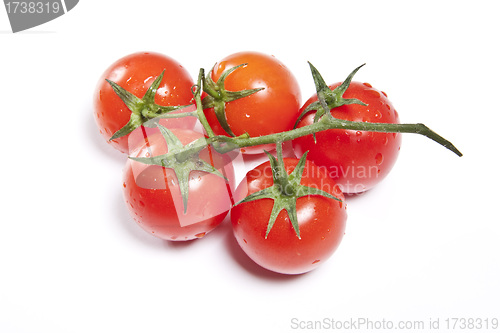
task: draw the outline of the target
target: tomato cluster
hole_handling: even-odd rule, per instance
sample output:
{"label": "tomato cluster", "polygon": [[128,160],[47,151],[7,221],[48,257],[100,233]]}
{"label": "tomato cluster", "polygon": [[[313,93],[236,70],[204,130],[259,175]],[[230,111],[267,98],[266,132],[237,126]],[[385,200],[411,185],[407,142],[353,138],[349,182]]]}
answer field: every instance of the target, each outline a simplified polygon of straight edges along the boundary
{"label": "tomato cluster", "polygon": [[[347,217],[344,193],[360,193],[373,187],[388,174],[396,160],[401,142],[400,134],[341,128],[346,120],[360,127],[364,123],[399,124],[398,114],[384,92],[377,90],[367,83],[351,82],[354,72],[344,81],[327,86],[315,68],[311,67],[318,92],[302,105],[299,84],[290,70],[274,56],[253,52],[239,52],[218,61],[206,76],[202,69],[196,85],[185,69],[174,59],[157,53],[135,53],[118,60],[107,69],[99,80],[94,98],[96,122],[101,134],[113,147],[129,155],[124,171],[123,194],[132,218],[148,233],[168,241],[182,241],[200,238],[215,228],[231,213],[231,223],[237,242],[253,261],[269,270],[285,274],[299,274],[312,270],[329,258],[341,242]],[[270,160],[249,171],[236,188],[233,162],[235,154],[254,154],[266,152]],[[283,158],[282,144],[290,138],[297,158]],[[335,119],[343,120],[334,128],[327,123]],[[201,124],[202,131],[194,129]]]}

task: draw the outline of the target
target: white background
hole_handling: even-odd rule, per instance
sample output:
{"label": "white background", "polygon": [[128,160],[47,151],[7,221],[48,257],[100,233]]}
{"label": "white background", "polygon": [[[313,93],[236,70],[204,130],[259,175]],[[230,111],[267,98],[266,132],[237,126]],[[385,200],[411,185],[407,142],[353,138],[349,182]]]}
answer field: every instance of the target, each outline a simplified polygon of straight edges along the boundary
{"label": "white background", "polygon": [[[448,317],[500,318],[500,220],[498,216],[498,133],[500,91],[498,6],[496,1],[275,1],[112,1],[82,1],[63,17],[21,33],[12,34],[4,8],[0,9],[1,178],[0,271],[0,332],[200,332],[216,329],[220,332],[294,332],[294,322],[366,318],[373,321],[420,321],[439,320],[442,332]],[[404,122],[423,122],[453,142],[465,155],[461,158],[423,137],[405,134],[399,160],[388,179],[368,193],[348,199],[348,223],[344,241],[333,257],[314,272],[294,277],[276,275],[260,268],[249,260],[234,241],[228,221],[203,239],[181,244],[159,240],[141,230],[128,215],[121,194],[121,172],[127,157],[113,149],[100,137],[93,120],[91,100],[96,81],[106,67],[120,57],[136,51],[158,51],[176,58],[196,77],[200,67],[209,68],[226,54],[249,49],[274,54],[297,75],[305,99],[315,91],[306,61],[311,61],[329,82],[342,81],[355,66],[368,63],[355,77],[387,92]]]}

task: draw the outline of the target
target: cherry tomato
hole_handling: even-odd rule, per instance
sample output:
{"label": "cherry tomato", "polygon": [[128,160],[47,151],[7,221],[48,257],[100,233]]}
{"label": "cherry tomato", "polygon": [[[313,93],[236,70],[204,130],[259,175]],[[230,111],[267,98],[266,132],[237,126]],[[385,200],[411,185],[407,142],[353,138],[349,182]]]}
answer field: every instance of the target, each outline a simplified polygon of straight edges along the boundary
{"label": "cherry tomato", "polygon": [[[302,155],[305,151],[309,151],[308,158],[317,165],[326,169],[327,173],[336,181],[344,192],[349,194],[360,193],[372,188],[388,175],[397,159],[401,143],[401,134],[332,129],[316,133],[317,142],[315,143],[312,135],[310,135],[293,140],[293,146],[297,156]],[[344,94],[344,98],[357,98],[369,106],[365,106],[356,104],[344,105],[331,110],[331,114],[338,119],[376,123],[399,123],[399,115],[385,93],[374,88],[370,84],[353,81]],[[314,112],[310,112],[299,122],[298,127],[306,126],[313,123]],[[301,112],[317,99],[317,95],[313,95],[302,107]],[[329,87],[333,89],[341,84],[337,83]]]}
{"label": "cherry tomato", "polygon": [[[177,176],[172,169],[156,165],[149,165],[129,159],[125,167],[123,187],[124,197],[131,215],[138,224],[147,232],[157,237],[167,240],[189,240],[202,237],[220,224],[224,219],[232,204],[232,191],[234,187],[234,169],[230,158],[226,155],[221,155],[209,147],[200,152],[200,159],[210,164],[222,174],[227,180],[217,175],[198,170],[190,171],[189,176],[189,192],[186,211],[184,214],[184,205]],[[166,142],[160,133],[155,133],[143,139],[142,145],[138,145],[131,153],[131,157],[145,157],[158,156],[169,152]],[[171,129],[171,131],[184,145],[203,137],[201,133],[183,129]]]}
{"label": "cherry tomato", "polygon": [[[191,104],[192,95],[191,88],[194,84],[192,79],[186,69],[173,59],[165,55],[148,52],[129,54],[118,60],[105,70],[98,82],[94,96],[94,117],[101,134],[111,145],[123,153],[129,153],[129,146],[128,135],[109,141],[112,135],[127,124],[132,113],[114,91],[106,79],[111,80],[137,97],[142,98],[155,79],[165,70],[164,76],[157,90],[155,101],[158,105],[167,106],[175,106]],[[197,121],[194,117],[185,117],[176,119],[160,120],[163,125],[171,128],[175,127],[192,129]]]}
{"label": "cherry tomato", "polygon": [[[303,196],[297,199],[296,206],[300,236],[300,240],[290,221],[289,216],[286,210],[280,212],[266,239],[268,224],[273,205],[273,199],[263,199],[237,204],[231,211],[231,219],[235,238],[245,253],[254,261],[261,266],[269,270],[285,274],[301,274],[314,269],[327,260],[334,252],[340,243],[344,233],[347,216],[344,197],[340,189],[336,184],[326,173],[311,162],[307,160],[300,184],[320,189],[343,201],[339,201],[318,195]],[[251,194],[274,185],[271,167],[269,162],[265,162],[247,173],[246,177],[239,185],[235,193],[235,200],[239,201]],[[290,174],[298,163],[298,159],[284,158],[285,171]]]}
{"label": "cherry tomato", "polygon": [[[210,73],[212,79],[215,83],[225,71],[242,64],[247,64],[228,75],[225,81],[225,89],[229,91],[238,91],[259,88],[265,88],[249,96],[226,103],[226,116],[228,125],[236,136],[246,133],[253,137],[276,133],[292,129],[298,116],[301,102],[301,94],[297,80],[288,68],[273,56],[255,52],[241,52],[230,55],[218,62]],[[206,110],[206,117],[211,127],[217,135],[228,135],[220,125],[212,108]],[[245,153],[262,153],[264,148],[270,150],[271,146],[248,147],[241,150]]]}

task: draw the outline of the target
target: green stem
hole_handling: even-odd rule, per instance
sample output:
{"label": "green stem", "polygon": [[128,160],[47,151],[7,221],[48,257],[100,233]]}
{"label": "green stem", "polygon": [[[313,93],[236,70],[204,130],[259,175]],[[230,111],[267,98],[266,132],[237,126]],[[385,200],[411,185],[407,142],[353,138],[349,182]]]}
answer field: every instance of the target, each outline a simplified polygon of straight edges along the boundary
{"label": "green stem", "polygon": [[279,133],[256,137],[250,137],[246,134],[237,137],[217,136],[213,136],[207,139],[203,138],[195,141],[184,147],[186,155],[197,153],[211,143],[215,150],[221,153],[226,153],[236,149],[241,148],[266,144],[276,143],[278,152],[280,155],[280,147],[283,142],[288,141],[322,131],[330,129],[337,129],[378,132],[399,133],[412,133],[422,135],[436,142],[460,156],[463,154],[449,141],[445,139],[430,129],[425,125],[420,123],[414,124],[372,123],[364,122],[356,122],[327,117],[323,117],[319,122],[310,125]]}
{"label": "green stem", "polygon": [[[361,131],[393,133],[412,133],[422,135],[434,141],[455,153],[458,157],[463,155],[452,143],[441,136],[422,123],[410,124],[379,123],[359,122],[338,119],[326,116],[320,118],[311,125],[306,126],[279,133],[256,137],[251,137],[246,133],[237,137],[220,136],[216,136],[214,132],[209,124],[204,112],[204,106],[201,97],[202,85],[206,86],[204,69],[201,67],[198,78],[197,85],[193,87],[193,92],[196,108],[195,114],[201,123],[209,138],[199,139],[185,147],[187,155],[197,153],[207,145],[212,144],[215,150],[221,153],[226,153],[235,149],[253,146],[275,143],[277,147],[278,154],[281,154],[281,146],[283,142],[330,129],[339,129]],[[359,66],[347,79],[348,82],[359,68]],[[358,103],[358,100],[346,100],[348,104],[352,102]],[[185,116],[181,114],[172,114],[171,117]]]}
{"label": "green stem", "polygon": [[165,119],[173,119],[186,117],[190,116],[194,117],[198,117],[198,115],[196,111],[192,111],[190,112],[174,113],[170,113],[159,116],[157,115],[153,117],[153,113],[149,113],[145,114],[146,117],[150,115],[152,120]]}
{"label": "green stem", "polygon": [[[422,135],[436,142],[460,156],[463,154],[449,141],[440,136],[425,125],[420,123],[414,124],[373,123],[363,122],[357,122],[338,119],[328,117],[324,117],[318,122],[313,124],[288,131],[259,137],[239,138],[228,138],[229,140],[221,139],[232,144],[228,146],[236,145],[240,148],[265,144],[288,141],[318,132],[330,129],[338,129],[364,131],[398,133],[412,133]],[[222,150],[221,152],[228,152],[230,149],[226,151]]]}
{"label": "green stem", "polygon": [[204,70],[205,69],[201,68],[199,73],[196,90],[193,94],[195,99],[196,111],[197,117],[209,137],[211,137],[215,136],[215,134],[209,124],[204,112],[201,97],[202,86],[202,82],[204,78]]}

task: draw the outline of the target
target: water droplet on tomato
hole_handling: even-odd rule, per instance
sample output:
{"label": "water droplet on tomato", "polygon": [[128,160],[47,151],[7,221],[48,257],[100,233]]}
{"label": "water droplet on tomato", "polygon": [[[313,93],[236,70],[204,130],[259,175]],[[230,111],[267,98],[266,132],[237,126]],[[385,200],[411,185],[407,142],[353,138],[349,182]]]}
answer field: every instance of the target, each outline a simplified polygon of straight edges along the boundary
{"label": "water droplet on tomato", "polygon": [[386,97],[388,97],[386,93],[383,91],[382,90],[382,94]]}
{"label": "water droplet on tomato", "polygon": [[334,193],[338,195],[342,193],[342,192],[339,186],[337,185],[335,185],[334,189]]}
{"label": "water droplet on tomato", "polygon": [[367,87],[372,88],[372,85],[368,83],[363,83],[363,85]]}
{"label": "water droplet on tomato", "polygon": [[380,119],[382,116],[382,114],[378,111],[376,111],[374,115],[375,118]]}
{"label": "water droplet on tomato", "polygon": [[383,144],[386,145],[388,144],[388,140],[389,140],[387,136],[385,137],[384,138]]}
{"label": "water droplet on tomato", "polygon": [[376,98],[380,98],[381,96],[379,92],[375,90],[370,90],[368,91],[371,96]]}
{"label": "water droplet on tomato", "polygon": [[318,260],[314,260],[312,264],[315,264],[320,262],[319,258]]}
{"label": "water droplet on tomato", "polygon": [[139,201],[139,205],[142,207],[145,207],[145,203],[143,201]]}
{"label": "water droplet on tomato", "polygon": [[380,153],[378,153],[375,157],[375,161],[377,165],[381,165],[383,161],[383,155]]}
{"label": "water droplet on tomato", "polygon": [[203,233],[199,233],[195,235],[195,237],[200,238],[204,237],[206,234],[206,232],[201,232]]}
{"label": "water droplet on tomato", "polygon": [[127,186],[125,182],[123,184],[124,189],[125,188],[127,187]]}
{"label": "water droplet on tomato", "polygon": [[362,134],[362,132],[360,131],[356,131],[356,135],[359,136],[363,135]]}

